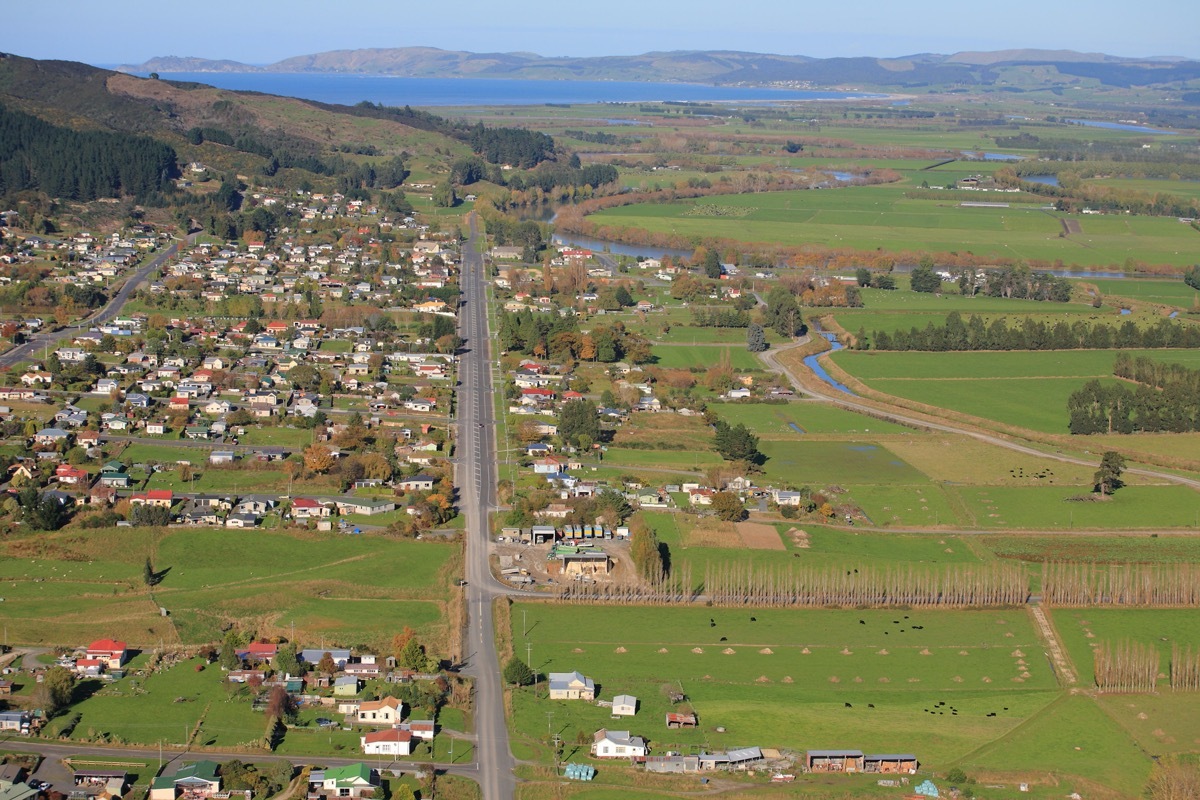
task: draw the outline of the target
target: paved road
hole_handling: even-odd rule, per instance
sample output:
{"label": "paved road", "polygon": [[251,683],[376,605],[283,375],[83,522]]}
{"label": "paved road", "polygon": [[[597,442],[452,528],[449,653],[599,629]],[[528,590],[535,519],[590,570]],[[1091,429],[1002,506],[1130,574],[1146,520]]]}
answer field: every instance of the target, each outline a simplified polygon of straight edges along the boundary
{"label": "paved road", "polygon": [[[848,409],[867,413],[887,420],[928,429],[968,436],[987,443],[1032,456],[1089,467],[1098,467],[1099,461],[1048,451],[952,422],[941,421],[915,412],[900,411],[882,404],[870,404],[819,381],[802,384],[796,375],[778,360],[779,354],[785,350],[804,344],[806,340],[780,348],[774,348],[759,355],[768,367],[786,376],[797,391]],[[1124,472],[1182,485],[1200,491],[1200,480],[1155,470],[1138,467],[1129,467]]]}
{"label": "paved road", "polygon": [[476,216],[470,219],[471,236],[463,246],[460,282],[464,296],[459,316],[460,336],[466,341],[460,363],[457,411],[459,426],[457,479],[467,520],[466,595],[468,618],[464,651],[465,672],[474,678],[478,776],[484,800],[510,800],[515,796],[514,760],[510,750],[504,712],[503,691],[494,633],[492,600],[510,591],[493,579],[488,560],[488,511],[495,506],[496,452],[490,339],[488,326],[485,273],[482,257],[478,250],[479,235]]}
{"label": "paved road", "polygon": [[8,369],[19,362],[38,357],[38,351],[44,352],[49,348],[56,348],[59,342],[77,335],[80,331],[109,320],[117,316],[131,295],[150,273],[158,268],[178,252],[179,244],[175,242],[154,259],[128,277],[116,295],[97,312],[74,326],[69,326],[59,331],[34,335],[25,343],[11,349],[0,357],[0,368]]}

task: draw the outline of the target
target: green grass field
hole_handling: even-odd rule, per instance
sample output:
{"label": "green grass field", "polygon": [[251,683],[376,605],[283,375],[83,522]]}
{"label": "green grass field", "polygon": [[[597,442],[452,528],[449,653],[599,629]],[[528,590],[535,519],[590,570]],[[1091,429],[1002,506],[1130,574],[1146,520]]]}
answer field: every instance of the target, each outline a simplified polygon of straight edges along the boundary
{"label": "green grass field", "polygon": [[[1023,611],[980,612],[834,611],[795,612],[763,610],[607,608],[580,626],[577,609],[539,604],[514,605],[514,646],[524,654],[520,611],[527,614],[534,666],[541,670],[581,670],[598,683],[600,699],[627,692],[640,698],[639,716],[621,724],[648,738],[654,751],[695,747],[782,746],[798,749],[845,746],[883,752],[914,752],[934,770],[1007,732],[1052,700],[1057,690],[1046,663],[1013,655],[1038,651],[1037,637]],[[552,729],[573,743],[578,733],[612,725],[605,710],[585,703],[536,699],[524,689],[514,696],[514,728],[530,743],[545,735],[546,712],[553,711]],[[662,688],[682,688],[701,720],[698,730],[666,731],[661,716],[670,708]]]}
{"label": "green grass field", "polygon": [[[350,643],[385,643],[404,625],[431,632],[441,621],[438,601],[449,578],[444,572],[455,551],[455,545],[328,534],[122,528],[63,532],[5,541],[0,560],[0,580],[5,581],[5,619],[11,643],[76,645],[97,637],[96,620],[106,620],[103,634],[138,644],[201,643],[220,639],[220,627],[230,620],[255,629],[262,635],[289,635],[294,621],[297,636]],[[140,578],[147,555],[164,575],[150,596]],[[159,606],[169,609],[170,617],[160,617]]]}
{"label": "green grass field", "polygon": [[[1173,218],[1110,216],[1070,216],[1082,226],[1082,233],[1061,237],[1061,219],[1069,215],[1040,210],[1037,205],[1015,204],[1006,209],[960,207],[956,201],[907,199],[903,194],[910,186],[900,185],[848,187],[823,191],[793,191],[726,196],[674,203],[633,205],[608,209],[589,216],[589,220],[602,226],[642,228],[657,233],[793,245],[812,244],[873,250],[883,243],[894,250],[963,251],[994,258],[1061,260],[1065,263],[1095,266],[1118,266],[1128,258],[1182,266],[1192,263],[1197,233]],[[961,202],[1003,202],[1005,196],[965,192]],[[704,213],[708,208],[720,208],[721,214]]]}
{"label": "green grass field", "polygon": [[760,404],[740,403],[710,404],[710,408],[730,425],[744,424],[760,437],[766,439],[793,439],[805,434],[859,434],[868,432],[877,434],[910,432],[909,428],[838,408],[822,402],[797,401],[784,404]]}
{"label": "green grass field", "polygon": [[762,363],[751,353],[746,350],[744,343],[724,347],[713,345],[668,345],[654,346],[653,351],[656,365],[665,368],[675,368],[705,370],[720,363],[726,356],[733,369],[741,371],[755,371],[763,369]]}
{"label": "green grass field", "polygon": [[926,476],[902,460],[884,446],[868,442],[801,441],[762,441],[759,448],[767,458],[764,469],[768,478],[797,485],[810,484],[814,486],[865,484],[874,485],[925,484],[929,482]]}
{"label": "green grass field", "polygon": [[1046,486],[990,486],[986,487],[954,487],[974,519],[974,524],[986,528],[1007,528],[1037,530],[1073,529],[1124,530],[1171,528],[1196,530],[1197,512],[1197,494],[1185,486],[1126,486],[1105,502],[1068,502],[1067,498],[1089,494],[1092,487]]}

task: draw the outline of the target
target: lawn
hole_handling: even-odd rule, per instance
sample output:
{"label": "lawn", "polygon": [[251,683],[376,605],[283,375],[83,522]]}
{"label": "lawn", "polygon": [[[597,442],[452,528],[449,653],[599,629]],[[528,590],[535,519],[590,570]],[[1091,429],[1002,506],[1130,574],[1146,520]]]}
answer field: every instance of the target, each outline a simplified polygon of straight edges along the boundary
{"label": "lawn", "polygon": [[244,435],[238,437],[239,444],[265,446],[272,445],[288,447],[298,450],[311,444],[314,440],[314,432],[310,429],[287,427],[253,427],[246,427]]}
{"label": "lawn", "polygon": [[[0,580],[5,581],[5,620],[12,643],[76,645],[96,637],[96,619],[107,620],[105,633],[141,646],[162,642],[193,644],[219,640],[221,627],[231,621],[265,635],[295,635],[345,644],[390,642],[392,634],[405,624],[433,634],[442,626],[439,603],[457,552],[455,544],[300,532],[116,528],[91,531],[66,531],[6,541],[0,550]],[[150,595],[142,583],[142,567],[148,555],[163,578]],[[160,606],[169,610],[169,618],[159,615]]]}
{"label": "lawn", "polygon": [[697,471],[721,464],[722,460],[718,454],[711,452],[699,452],[688,450],[633,449],[614,447],[609,447],[605,453],[603,463],[610,467],[656,467],[677,470]]}
{"label": "lawn", "polygon": [[140,463],[153,463],[174,464],[178,461],[187,461],[194,465],[201,465],[207,462],[209,450],[205,448],[186,447],[182,445],[174,446],[169,444],[155,445],[135,443],[129,445],[116,456],[120,460],[128,465]]}
{"label": "lawn", "polygon": [[[916,752],[923,762],[936,769],[1009,731],[1052,699],[1057,690],[1049,667],[1039,659],[1014,655],[1041,651],[1024,611],[978,612],[936,611],[788,611],[609,607],[580,626],[577,609],[541,604],[516,604],[514,611],[527,611],[533,665],[541,670],[581,670],[596,681],[601,699],[625,692],[638,696],[641,707],[637,719],[625,724],[650,739],[653,750],[754,745],[800,749],[846,745],[881,752]],[[553,711],[552,730],[574,743],[578,733],[612,725],[605,710],[589,704],[538,699],[524,689],[514,697],[515,728],[530,743],[545,735],[546,712]],[[699,730],[667,731],[660,721],[670,706],[662,690],[667,687],[683,690],[702,722]],[[514,633],[516,649],[525,655],[519,621]]]}

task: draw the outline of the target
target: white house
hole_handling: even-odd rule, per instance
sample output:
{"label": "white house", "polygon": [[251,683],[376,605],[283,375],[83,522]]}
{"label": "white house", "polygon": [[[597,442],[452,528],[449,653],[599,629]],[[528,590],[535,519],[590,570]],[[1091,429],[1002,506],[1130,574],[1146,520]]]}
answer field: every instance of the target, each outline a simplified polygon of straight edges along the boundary
{"label": "white house", "polygon": [[594,734],[591,750],[592,755],[599,758],[623,758],[644,757],[647,753],[647,748],[645,742],[641,737],[631,736],[630,731],[609,731],[605,729],[601,729]]}
{"label": "white house", "polygon": [[360,704],[356,720],[360,724],[383,725],[392,726],[402,721],[404,713],[404,702],[391,696],[377,701],[366,701]]}
{"label": "white house", "polygon": [[595,685],[593,680],[584,676],[577,671],[561,673],[549,673],[549,693],[550,699],[574,699],[595,700]]}
{"label": "white house", "polygon": [[627,695],[619,695],[614,697],[612,707],[612,716],[635,716],[637,711],[638,701],[635,696]]}
{"label": "white house", "polygon": [[398,729],[389,729],[370,733],[360,737],[360,743],[364,754],[403,756],[411,755],[413,734],[409,731]]}

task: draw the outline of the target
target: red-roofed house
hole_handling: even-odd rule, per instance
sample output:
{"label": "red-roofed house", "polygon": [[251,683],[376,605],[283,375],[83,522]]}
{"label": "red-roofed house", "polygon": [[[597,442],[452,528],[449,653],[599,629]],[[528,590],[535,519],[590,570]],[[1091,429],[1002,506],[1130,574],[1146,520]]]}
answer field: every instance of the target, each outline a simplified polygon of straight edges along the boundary
{"label": "red-roofed house", "polygon": [[330,509],[325,505],[311,498],[297,497],[292,501],[292,515],[297,520],[313,518],[322,518],[330,516]]}
{"label": "red-roofed house", "polygon": [[127,658],[127,647],[124,641],[109,639],[100,639],[92,642],[88,647],[86,653],[87,659],[93,659],[101,661],[110,669],[119,669]]}
{"label": "red-roofed house", "polygon": [[238,650],[237,655],[242,658],[253,662],[268,661],[272,659],[276,656],[278,649],[278,645],[273,643],[263,642],[252,642],[244,649]]}
{"label": "red-roofed house", "polygon": [[81,469],[68,464],[59,464],[56,469],[56,476],[59,483],[66,485],[81,485],[86,486],[89,482],[90,476],[87,470]]}
{"label": "red-roofed house", "polygon": [[131,504],[138,505],[146,505],[166,508],[170,508],[174,502],[172,490],[149,490],[143,493],[136,493],[130,496],[130,500]]}
{"label": "red-roofed house", "polygon": [[168,407],[171,411],[187,411],[190,407],[190,401],[188,397],[184,396],[175,396],[170,399]]}
{"label": "red-roofed house", "polygon": [[387,730],[370,733],[359,737],[364,754],[372,754],[402,756],[407,756],[411,754],[412,732],[396,729]]}

